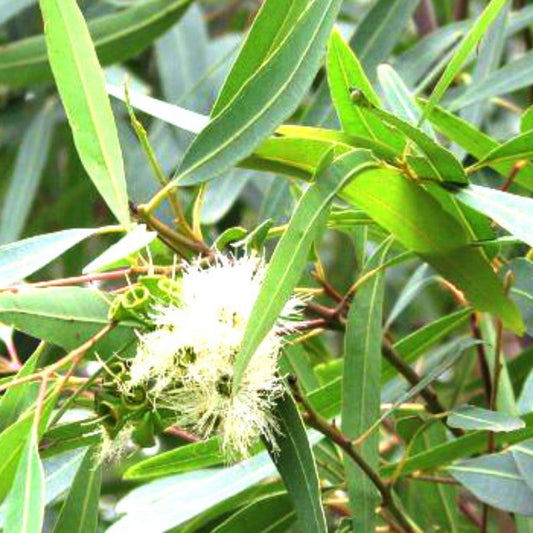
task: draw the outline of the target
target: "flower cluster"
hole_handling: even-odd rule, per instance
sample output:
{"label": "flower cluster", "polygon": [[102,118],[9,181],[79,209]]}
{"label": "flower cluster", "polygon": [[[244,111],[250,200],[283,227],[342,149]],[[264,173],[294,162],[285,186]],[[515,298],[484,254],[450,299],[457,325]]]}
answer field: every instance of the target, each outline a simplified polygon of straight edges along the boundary
{"label": "flower cluster", "polygon": [[228,458],[242,458],[261,435],[275,445],[276,422],[272,412],[273,404],[282,392],[282,383],[278,371],[278,359],[283,342],[281,333],[290,330],[292,322],[302,305],[301,299],[292,298],[285,307],[281,317],[256,351],[245,371],[238,392],[233,394],[232,388],[234,363],[255,301],[258,295],[266,270],[265,262],[256,256],[235,257],[218,255],[214,264],[204,269],[199,262],[185,266],[181,280],[181,294],[177,303],[154,306],[151,317],[156,329],[140,334],[137,353],[131,364],[128,388],[143,387],[154,407],[172,411],[176,416],[176,423],[195,432],[204,438],[220,432],[223,450]]}

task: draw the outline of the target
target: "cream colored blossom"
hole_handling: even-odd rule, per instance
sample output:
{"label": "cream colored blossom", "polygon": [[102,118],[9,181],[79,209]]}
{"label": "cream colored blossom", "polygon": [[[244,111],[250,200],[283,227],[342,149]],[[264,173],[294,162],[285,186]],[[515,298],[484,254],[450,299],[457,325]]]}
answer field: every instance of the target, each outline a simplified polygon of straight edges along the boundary
{"label": "cream colored blossom", "polygon": [[275,401],[282,392],[282,383],[278,373],[278,359],[283,342],[280,332],[289,329],[303,302],[295,297],[289,301],[276,325],[266,336],[247,367],[237,394],[232,394],[233,368],[236,355],[241,344],[247,323],[265,275],[266,264],[255,255],[237,258],[218,255],[214,265],[203,269],[198,262],[184,268],[182,282],[182,296],[179,304],[169,306],[157,305],[153,311],[154,331],[140,334],[137,354],[131,365],[131,386],[143,385],[148,388],[150,398],[155,406],[170,409],[176,412],[176,422],[206,438],[216,431],[221,433],[223,449],[229,458],[243,457],[262,434],[273,443],[277,427],[271,411]]}

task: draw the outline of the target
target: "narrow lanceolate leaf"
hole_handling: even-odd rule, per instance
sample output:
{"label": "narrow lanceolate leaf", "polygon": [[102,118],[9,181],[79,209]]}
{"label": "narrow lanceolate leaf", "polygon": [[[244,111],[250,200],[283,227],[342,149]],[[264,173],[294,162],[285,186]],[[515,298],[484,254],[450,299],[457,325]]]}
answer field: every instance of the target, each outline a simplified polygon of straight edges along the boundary
{"label": "narrow lanceolate leaf", "polygon": [[12,243],[0,247],[0,287],[4,287],[19,281],[30,275],[49,263],[82,240],[98,232],[98,229],[71,229],[37,236]]}
{"label": "narrow lanceolate leaf", "polygon": [[311,83],[319,66],[324,47],[342,2],[338,0],[313,0],[288,34],[271,55],[263,62],[230,102],[197,137],[186,154],[176,179],[181,185],[194,185],[211,179],[223,172],[251,153],[258,144],[270,135],[279,124],[294,112]]}
{"label": "narrow lanceolate leaf", "polygon": [[275,412],[280,428],[280,434],[275,438],[279,450],[269,448],[270,455],[278,470],[288,491],[292,498],[298,521],[305,531],[311,533],[327,533],[327,528],[321,499],[318,474],[312,450],[298,409],[291,395],[287,393],[277,402]]}
{"label": "narrow lanceolate leaf", "polygon": [[[432,112],[429,118],[435,128],[452,141],[457,143],[468,153],[481,160],[501,146],[499,142],[484,133],[466,121],[455,115],[439,107],[435,107]],[[518,183],[531,190],[533,189],[533,165],[528,164],[518,171],[514,179]],[[512,160],[500,162],[487,162],[488,166],[492,167],[502,176],[507,178],[513,170],[514,164]]]}
{"label": "narrow lanceolate leaf", "polygon": [[348,180],[364,170],[377,166],[375,161],[366,151],[353,150],[327,165],[330,159],[327,155],[326,166],[318,171],[316,179],[299,201],[286,232],[278,244],[272,257],[260,292],[252,310],[235,364],[234,389],[238,389],[240,380],[247,365],[267,333],[273,326],[304,270],[311,245],[325,226],[327,219],[328,206],[337,192],[346,184]]}
{"label": "narrow lanceolate leaf", "polygon": [[285,533],[294,522],[296,518],[293,506],[290,497],[286,492],[282,492],[256,499],[246,506],[232,515],[226,520],[215,528],[211,533],[244,533],[252,529],[256,533]]}
{"label": "narrow lanceolate leaf", "polygon": [[116,243],[111,246],[96,258],[83,269],[84,273],[102,270],[106,267],[134,253],[148,245],[157,237],[157,233],[148,231],[145,225],[139,225],[127,234]]}
{"label": "narrow lanceolate leaf", "polygon": [[[402,475],[406,475],[413,472],[420,471],[430,471],[448,464],[459,459],[483,453],[487,450],[487,433],[484,431],[475,431],[462,437],[443,443],[425,451],[410,457],[402,464]],[[497,447],[506,446],[510,444],[519,443],[533,437],[533,413],[529,413],[522,418],[526,424],[526,428],[508,433],[495,433],[494,440]],[[393,464],[382,467],[381,471],[384,476],[391,476],[399,464]]]}
{"label": "narrow lanceolate leaf", "polygon": [[343,130],[348,133],[365,137],[401,148],[405,145],[403,139],[374,116],[366,108],[359,106],[354,106],[352,100],[352,92],[358,90],[374,105],[379,107],[381,103],[379,97],[375,92],[367,78],[359,61],[351,49],[344,41],[338,31],[334,30],[328,44],[327,67],[328,80],[332,99],[338,115]]}
{"label": "narrow lanceolate leaf", "polygon": [[533,224],[533,200],[528,198],[500,191],[495,189],[474,185],[468,187],[459,189],[455,196],[467,205],[489,216],[502,227],[508,231],[514,236],[522,240],[528,245],[533,246],[533,235],[531,231]]}
{"label": "narrow lanceolate leaf", "polygon": [[508,450],[502,453],[489,455],[460,462],[448,468],[449,473],[468,489],[482,502],[502,510],[526,515],[533,516],[533,492],[525,481],[519,470],[511,452]]}
{"label": "narrow lanceolate leaf", "polygon": [[98,510],[102,473],[102,466],[97,463],[96,450],[89,447],[75,477],[65,502],[62,507],[54,529],[54,533],[94,533],[97,531],[98,519]]}
{"label": "narrow lanceolate leaf", "polygon": [[[179,128],[192,133],[199,133],[206,127],[209,122],[209,117],[146,95],[128,88],[130,103],[132,107]],[[114,97],[126,102],[125,92],[125,88],[107,83],[106,88],[108,93]]]}
{"label": "narrow lanceolate leaf", "polygon": [[[20,414],[34,402],[38,391],[38,383],[29,383],[16,387],[12,387],[5,392],[0,399],[0,432],[15,423]],[[21,370],[17,374],[17,379],[34,373],[40,358],[43,352],[44,344],[42,342],[29,359],[25,363]]]}
{"label": "narrow lanceolate leaf", "polygon": [[245,83],[254,75],[261,65],[275,50],[278,45],[287,35],[296,21],[305,10],[311,0],[266,0],[263,4],[255,19],[253,24],[248,33],[237,58],[230,71],[219,94],[211,112],[211,116],[216,116],[227,106],[240,90]]}
{"label": "narrow lanceolate leaf", "polygon": [[[93,19],[87,24],[101,64],[109,65],[132,57],[151,45],[156,38],[161,35],[178,20],[191,0],[148,0],[141,2],[131,3],[132,7]],[[12,87],[23,87],[42,82],[49,82],[53,80],[47,55],[44,35],[40,35],[4,45],[0,49],[0,83]],[[14,2],[10,0],[1,0],[5,4],[21,6],[29,0]],[[2,17],[2,7],[0,3],[0,20]]]}
{"label": "narrow lanceolate leaf", "polygon": [[[378,67],[378,78],[384,94],[384,98],[388,109],[392,111],[396,116],[409,123],[416,126],[421,116],[421,110],[414,100],[413,95],[400,76],[393,67],[387,64],[383,64]],[[427,124],[422,124],[422,130],[435,141],[435,136],[431,127]]]}
{"label": "narrow lanceolate leaf", "polygon": [[[39,289],[29,289],[15,293],[7,292],[0,293],[0,321],[34,337],[39,338],[68,350],[73,350],[98,332],[108,324],[109,296],[97,290],[79,287],[51,287]],[[135,339],[133,328],[135,323],[120,322],[122,323],[98,342],[95,349],[101,356],[108,355],[132,344]]]}
{"label": "narrow lanceolate leaf", "polygon": [[[359,289],[350,307],[345,337],[342,410],[342,431],[351,441],[362,435],[380,416],[382,315],[384,291],[384,277],[381,273],[376,275]],[[376,515],[375,511],[381,499],[373,484],[349,456],[345,456],[344,460],[350,503],[355,531],[371,531],[375,529]],[[375,469],[379,468],[379,432],[374,432],[360,448],[359,452],[369,465]],[[374,269],[384,263],[392,241],[388,240],[380,247],[368,263],[366,270]]]}
{"label": "narrow lanceolate leaf", "polygon": [[511,287],[510,293],[513,299],[518,305],[521,311],[525,321],[527,330],[530,335],[533,334],[533,262],[525,258],[517,258],[512,261],[511,265],[514,281]]}
{"label": "narrow lanceolate leaf", "polygon": [[475,165],[477,167],[492,165],[508,161],[515,162],[524,159],[531,159],[533,156],[533,150],[532,146],[533,140],[533,131],[526,131],[526,132],[510,139],[490,152]]}
{"label": "narrow lanceolate leaf", "polygon": [[49,60],[72,131],[76,147],[85,169],[116,218],[125,226],[129,223],[128,202],[122,155],[116,127],[108,97],[106,93],[104,77],[85,22],[75,0],[39,0],[44,20],[46,40]]}
{"label": "narrow lanceolate leaf", "polygon": [[451,152],[436,142],[427,134],[408,122],[384,110],[372,106],[371,112],[379,118],[403,133],[407,137],[414,142],[427,161],[427,176],[422,173],[420,177],[433,179],[440,181],[448,181],[454,183],[468,184],[468,180],[464,170],[460,163]]}
{"label": "narrow lanceolate leaf", "polygon": [[18,152],[14,170],[4,200],[0,215],[0,244],[8,243],[16,240],[20,237],[29,214],[37,192],[43,170],[47,159],[55,121],[56,103],[54,98],[45,103],[43,107],[32,121],[23,138]]}
{"label": "narrow lanceolate leaf", "polygon": [[343,197],[350,202],[364,209],[376,222],[385,228],[408,249],[417,253],[429,263],[442,275],[448,279],[464,292],[467,299],[479,310],[491,312],[501,317],[506,326],[520,333],[524,330],[523,321],[515,304],[506,297],[501,283],[482,251],[472,245],[470,237],[456,219],[447,213],[433,197],[419,185],[393,171],[382,170],[365,173],[343,190]]}
{"label": "narrow lanceolate leaf", "polygon": [[493,411],[470,405],[463,405],[452,410],[447,419],[447,424],[451,427],[473,430],[486,430],[494,432],[505,432],[517,430],[525,427],[524,421],[519,418],[511,416],[505,413]]}
{"label": "narrow lanceolate leaf", "polygon": [[44,515],[44,472],[38,452],[38,439],[36,431],[32,431],[20,460],[12,488],[7,501],[7,508],[4,529],[5,533],[41,533]]}
{"label": "narrow lanceolate leaf", "polygon": [[461,42],[434,89],[431,95],[427,106],[424,110],[424,117],[429,115],[431,111],[438,103],[470,55],[474,52],[476,47],[480,40],[508,0],[491,0],[491,1]]}

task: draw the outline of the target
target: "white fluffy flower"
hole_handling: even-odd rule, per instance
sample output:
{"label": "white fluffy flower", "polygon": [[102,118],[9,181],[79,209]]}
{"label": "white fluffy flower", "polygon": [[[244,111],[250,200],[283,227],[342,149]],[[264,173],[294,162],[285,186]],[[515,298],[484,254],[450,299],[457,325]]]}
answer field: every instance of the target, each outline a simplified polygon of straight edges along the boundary
{"label": "white fluffy flower", "polygon": [[182,294],[180,303],[172,306],[158,306],[154,309],[153,320],[157,329],[148,333],[140,334],[137,354],[131,365],[131,386],[143,385],[149,388],[149,395],[156,406],[173,410],[177,415],[177,423],[192,429],[203,437],[208,437],[215,431],[221,432],[223,448],[228,457],[243,457],[261,434],[273,443],[277,425],[271,412],[275,401],[282,392],[282,384],[278,372],[277,362],[283,342],[280,332],[291,327],[291,317],[297,314],[302,305],[301,299],[292,298],[284,308],[282,316],[254,354],[244,374],[238,393],[234,395],[231,390],[235,358],[242,341],[246,326],[265,274],[266,267],[263,261],[254,255],[237,258],[218,255],[214,264],[204,269],[198,262],[185,267],[182,279]]}

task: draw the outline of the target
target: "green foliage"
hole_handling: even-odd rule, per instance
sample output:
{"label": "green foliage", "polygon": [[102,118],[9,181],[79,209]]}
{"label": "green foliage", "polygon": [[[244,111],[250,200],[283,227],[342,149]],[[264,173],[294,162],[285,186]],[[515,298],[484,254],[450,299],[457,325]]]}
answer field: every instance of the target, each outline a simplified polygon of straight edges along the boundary
{"label": "green foliage", "polygon": [[[0,253],[0,528],[7,533],[125,531],[234,532],[345,531],[505,531],[513,520],[519,533],[533,529],[533,375],[530,344],[533,333],[533,202],[532,7],[504,1],[268,0],[261,2],[153,0],[126,2],[62,0],[0,0]],[[224,271],[244,257],[253,258],[256,294],[242,294],[246,279],[231,278],[233,286],[213,285],[194,324],[171,319],[192,302],[185,275]],[[225,447],[227,426],[249,456],[232,456]],[[214,322],[207,322],[219,292],[228,295]],[[142,354],[147,355],[142,381],[134,372]],[[214,375],[214,394],[204,377]]]}

